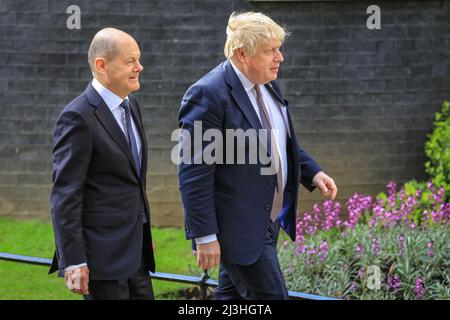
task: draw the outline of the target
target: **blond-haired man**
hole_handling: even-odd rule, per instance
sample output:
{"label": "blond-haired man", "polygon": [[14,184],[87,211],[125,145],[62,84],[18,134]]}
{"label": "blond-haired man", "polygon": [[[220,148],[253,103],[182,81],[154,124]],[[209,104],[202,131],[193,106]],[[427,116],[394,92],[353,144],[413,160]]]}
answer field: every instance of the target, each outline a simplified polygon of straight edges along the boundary
{"label": "blond-haired man", "polygon": [[[230,137],[225,132],[230,129],[247,131],[251,129],[261,130],[273,138],[266,147],[267,155],[276,169],[272,174],[262,174],[265,164],[259,159],[256,164],[247,162],[243,164],[218,161],[214,164],[183,162],[179,165],[179,177],[180,191],[184,207],[186,236],[196,244],[197,265],[204,269],[211,268],[220,264],[219,283],[215,293],[216,299],[286,299],[288,294],[277,256],[276,247],[280,225],[294,241],[298,189],[301,182],[311,192],[317,186],[323,194],[335,198],[337,189],[333,179],[326,175],[309,154],[298,145],[287,101],[283,98],[276,80],[283,57],[280,48],[286,36],[285,30],[267,16],[260,12],[232,13],[228,21],[227,38],[224,51],[227,60],[208,73],[188,89],[182,101],[179,116],[179,127],[194,135],[194,122],[202,124],[202,130],[215,129],[223,133],[223,145],[228,145]],[[242,146],[247,160],[252,149],[251,142],[244,142]],[[204,151],[211,142],[205,140],[202,146]],[[230,150],[226,148],[222,159],[226,159]],[[198,157],[193,148],[192,157]]]}

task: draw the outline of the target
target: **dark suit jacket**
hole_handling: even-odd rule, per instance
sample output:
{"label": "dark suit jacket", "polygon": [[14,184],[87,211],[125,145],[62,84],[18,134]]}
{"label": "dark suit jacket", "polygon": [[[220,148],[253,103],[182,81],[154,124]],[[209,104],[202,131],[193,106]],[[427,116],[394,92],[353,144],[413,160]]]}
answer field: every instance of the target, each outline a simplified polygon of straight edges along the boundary
{"label": "dark suit jacket", "polygon": [[54,133],[53,166],[51,201],[52,218],[55,236],[56,250],[50,273],[68,266],[87,262],[92,280],[113,280],[128,277],[137,271],[144,255],[147,268],[153,271],[155,267],[151,242],[150,224],[143,225],[143,211],[148,217],[149,207],[146,195],[147,144],[138,103],[133,96],[129,95],[132,115],[142,142],[142,158],[141,173],[137,173],[133,157],[125,136],[107,105],[90,83],[86,90],[66,106],[56,122]]}
{"label": "dark suit jacket", "polygon": [[[259,160],[257,164],[189,164],[181,163],[178,168],[179,186],[184,209],[186,236],[188,240],[212,234],[217,234],[221,249],[222,260],[231,263],[245,265],[253,264],[262,252],[270,215],[277,175],[261,175],[260,169],[264,166]],[[249,98],[229,61],[225,61],[210,72],[189,88],[183,99],[179,113],[179,127],[188,131],[194,137],[194,121],[202,121],[203,131],[212,128],[220,130],[224,136],[223,145],[227,143],[225,129],[263,129]],[[279,219],[283,228],[295,240],[295,220],[297,205],[297,197],[300,181],[308,190],[313,191],[312,179],[321,169],[307,152],[299,147],[295,136],[290,113],[287,108],[288,125],[291,136],[287,138],[288,170],[288,180],[285,188],[283,211]],[[283,108],[288,106],[288,102],[283,98],[276,82],[265,85]],[[249,147],[248,142],[245,146],[246,159],[248,159]],[[210,143],[203,142],[203,149]]]}

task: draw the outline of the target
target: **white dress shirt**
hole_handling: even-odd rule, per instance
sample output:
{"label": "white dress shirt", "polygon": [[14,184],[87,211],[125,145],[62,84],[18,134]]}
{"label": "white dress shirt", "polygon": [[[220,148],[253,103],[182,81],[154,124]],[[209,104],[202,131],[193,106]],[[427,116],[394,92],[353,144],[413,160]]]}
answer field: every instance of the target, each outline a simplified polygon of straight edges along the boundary
{"label": "white dress shirt", "polygon": [[[92,82],[92,85],[94,88],[100,95],[112,113],[117,122],[119,126],[126,136],[126,130],[125,111],[120,105],[123,101],[121,98],[102,85],[98,80],[94,78]],[[130,118],[132,126],[136,141],[138,152],[139,157],[141,158],[141,141],[140,136],[132,116]],[[128,95],[124,100],[129,100]]]}
{"label": "white dress shirt", "polygon": [[[123,132],[126,138],[126,128],[125,111],[120,105],[123,101],[121,98],[101,84],[95,77],[92,81],[92,85],[102,98],[112,113],[120,128]],[[141,149],[142,145],[140,136],[132,116],[130,118],[133,132],[135,136],[138,152],[139,157],[142,158]],[[72,265],[65,268],[65,272],[82,266],[86,266],[88,263],[82,263],[78,265]],[[128,96],[124,99],[129,99]]]}
{"label": "white dress shirt", "polygon": [[[287,180],[287,153],[286,148],[288,129],[286,111],[281,110],[282,107],[279,106],[279,102],[274,99],[268,89],[263,85],[258,85],[271,123],[280,157],[283,181],[283,188],[286,184]],[[252,82],[235,66],[231,60],[229,60],[232,66],[244,88],[262,125],[261,117],[257,103],[256,97],[255,84]],[[204,237],[196,238],[195,241],[198,244],[210,243],[218,239],[215,233]]]}

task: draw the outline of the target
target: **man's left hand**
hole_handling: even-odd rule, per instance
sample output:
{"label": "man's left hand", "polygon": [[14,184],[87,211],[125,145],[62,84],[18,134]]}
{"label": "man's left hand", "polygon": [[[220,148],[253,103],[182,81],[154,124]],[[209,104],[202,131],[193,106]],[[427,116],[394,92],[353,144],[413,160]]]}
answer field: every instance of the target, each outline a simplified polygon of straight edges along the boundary
{"label": "man's left hand", "polygon": [[321,193],[324,197],[329,196],[331,196],[332,200],[334,200],[337,194],[337,188],[333,179],[321,171],[314,176],[313,181],[312,181],[315,186],[317,186]]}

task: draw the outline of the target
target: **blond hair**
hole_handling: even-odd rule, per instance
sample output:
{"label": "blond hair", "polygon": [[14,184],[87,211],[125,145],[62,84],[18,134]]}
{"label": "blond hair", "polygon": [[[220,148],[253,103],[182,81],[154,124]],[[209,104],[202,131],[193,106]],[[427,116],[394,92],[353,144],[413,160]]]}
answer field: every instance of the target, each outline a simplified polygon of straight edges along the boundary
{"label": "blond hair", "polygon": [[226,31],[227,37],[224,48],[224,53],[227,58],[231,58],[234,54],[235,50],[239,48],[243,48],[245,52],[251,56],[255,54],[256,49],[267,41],[275,40],[282,44],[286,36],[288,36],[288,32],[269,17],[260,12],[247,12],[241,13],[233,12],[229,18]]}

